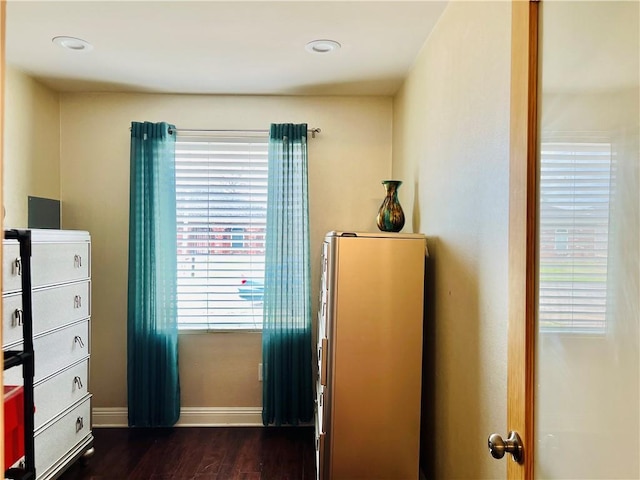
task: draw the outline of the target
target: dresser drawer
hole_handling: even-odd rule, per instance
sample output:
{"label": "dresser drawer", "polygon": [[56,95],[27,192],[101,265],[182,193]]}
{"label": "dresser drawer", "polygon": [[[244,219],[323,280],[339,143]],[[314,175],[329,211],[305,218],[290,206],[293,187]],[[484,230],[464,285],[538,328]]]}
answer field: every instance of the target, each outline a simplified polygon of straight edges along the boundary
{"label": "dresser drawer", "polygon": [[[88,281],[32,291],[33,336],[37,336],[45,332],[76,321],[86,318],[90,315],[90,285]],[[22,302],[20,293],[16,293],[3,298],[3,347],[22,340]]]}
{"label": "dresser drawer", "polygon": [[90,313],[90,284],[88,280],[80,283],[68,284],[63,286],[38,290],[33,292],[32,299],[34,337],[49,330],[89,317]]}
{"label": "dresser drawer", "polygon": [[[89,278],[90,274],[89,268],[90,262],[90,247],[88,242],[72,242],[70,243],[32,243],[31,269],[32,273],[32,288],[60,283],[65,283]],[[3,255],[3,294],[10,293],[21,289],[21,279],[22,267],[20,258],[19,245],[10,241],[5,241]]]}
{"label": "dresser drawer", "polygon": [[316,427],[320,434],[326,432],[326,428],[325,421],[326,423],[325,406],[327,398],[327,393],[324,387],[320,386],[319,390],[317,393],[317,400]]}
{"label": "dresser drawer", "polygon": [[37,383],[51,375],[63,369],[68,366],[86,358],[89,356],[89,321],[83,321],[55,331],[49,334],[34,339],[35,365],[35,370],[34,383]]}
{"label": "dresser drawer", "polygon": [[320,383],[325,386],[327,385],[328,365],[328,338],[322,338],[320,343],[319,352],[319,367]]}
{"label": "dresser drawer", "polygon": [[90,273],[89,271],[90,259],[89,255],[90,251],[89,244],[85,242],[78,243],[34,243],[32,246],[32,287],[35,288],[41,286],[74,281],[88,278]]}
{"label": "dresser drawer", "polygon": [[[89,324],[88,320],[71,325],[42,336],[35,338],[33,342],[34,348],[35,363],[34,384],[36,385],[44,379],[64,369],[89,357]],[[22,373],[20,368],[11,368],[4,371],[4,385],[22,385]],[[22,350],[22,343],[14,345],[11,349]]]}
{"label": "dresser drawer", "polygon": [[324,480],[325,476],[324,472],[325,450],[325,443],[326,435],[322,433],[316,435],[315,449],[317,470],[316,473],[317,477],[316,478],[320,480]]}
{"label": "dresser drawer", "polygon": [[19,244],[14,240],[4,240],[3,245],[3,256],[2,260],[3,268],[3,293],[11,292],[21,290],[21,268]]}
{"label": "dresser drawer", "polygon": [[16,293],[9,296],[3,297],[3,306],[2,315],[3,319],[2,324],[2,339],[3,347],[22,341],[23,336],[22,315],[21,317],[22,307],[22,298],[20,293]]}
{"label": "dresser drawer", "polygon": [[34,395],[35,413],[34,418],[35,426],[36,430],[46,423],[54,417],[58,415],[83,398],[87,394],[88,378],[88,359],[67,369],[39,384],[34,389]]}
{"label": "dresser drawer", "polygon": [[71,408],[67,413],[48,424],[35,434],[36,468],[38,478],[42,478],[54,464],[91,433],[90,427],[91,420],[90,395],[86,395],[85,400]]}

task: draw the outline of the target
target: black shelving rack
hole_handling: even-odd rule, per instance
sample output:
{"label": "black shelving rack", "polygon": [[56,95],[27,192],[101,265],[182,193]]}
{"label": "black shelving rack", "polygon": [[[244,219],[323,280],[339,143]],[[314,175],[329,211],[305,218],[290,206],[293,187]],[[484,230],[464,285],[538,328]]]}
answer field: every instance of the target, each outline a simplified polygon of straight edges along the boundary
{"label": "black shelving rack", "polygon": [[4,351],[4,370],[18,366],[22,366],[24,382],[23,388],[24,402],[24,444],[25,456],[24,465],[19,468],[10,468],[5,471],[4,478],[15,480],[35,480],[34,415],[34,393],[33,389],[34,377],[34,360],[31,289],[31,230],[24,230],[12,229],[4,231],[4,238],[18,240],[20,250],[20,267],[22,293],[23,329],[23,349],[19,351]]}

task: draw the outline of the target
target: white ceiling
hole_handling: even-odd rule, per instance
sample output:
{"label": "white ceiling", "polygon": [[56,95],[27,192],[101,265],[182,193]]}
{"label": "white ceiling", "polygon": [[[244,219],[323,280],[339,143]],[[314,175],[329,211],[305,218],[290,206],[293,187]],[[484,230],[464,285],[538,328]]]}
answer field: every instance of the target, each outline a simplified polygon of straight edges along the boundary
{"label": "white ceiling", "polygon": [[[122,91],[221,94],[280,94],[391,95],[396,92],[445,7],[447,1],[242,1],[50,1],[7,0],[6,57],[7,63],[23,70],[54,90],[63,91]],[[76,52],[65,50],[52,43],[52,38],[61,35],[83,38],[95,47],[90,52]],[[307,42],[317,39],[332,39],[342,43],[342,48],[334,53],[321,55],[308,53],[304,48]]]}

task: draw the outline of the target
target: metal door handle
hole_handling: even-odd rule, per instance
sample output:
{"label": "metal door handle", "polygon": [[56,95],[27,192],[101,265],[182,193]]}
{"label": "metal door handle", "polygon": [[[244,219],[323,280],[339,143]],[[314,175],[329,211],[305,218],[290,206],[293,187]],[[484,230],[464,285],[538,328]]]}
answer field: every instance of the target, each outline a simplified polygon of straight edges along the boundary
{"label": "metal door handle", "polygon": [[506,441],[497,433],[491,434],[488,439],[488,444],[489,450],[492,456],[497,459],[501,459],[506,453],[510,453],[515,462],[521,463],[523,456],[523,445],[520,437],[516,431],[510,431],[509,436]]}

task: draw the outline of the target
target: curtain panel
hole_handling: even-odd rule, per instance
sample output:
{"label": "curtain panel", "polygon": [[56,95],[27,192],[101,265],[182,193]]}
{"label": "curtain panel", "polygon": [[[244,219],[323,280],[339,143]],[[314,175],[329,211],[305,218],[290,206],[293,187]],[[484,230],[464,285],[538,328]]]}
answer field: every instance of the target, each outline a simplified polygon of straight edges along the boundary
{"label": "curtain panel", "polygon": [[176,229],[175,154],[175,127],[166,123],[132,122],[131,131],[130,176],[129,262],[128,275],[128,416],[129,426],[140,427],[172,426],[178,420],[180,412],[180,391],[178,371]]}
{"label": "curtain panel", "polygon": [[312,356],[308,193],[307,134],[307,124],[272,124],[270,130],[268,167],[267,226],[265,244],[265,275],[263,317],[263,411],[262,416],[264,425],[296,424],[311,420],[313,415]]}

